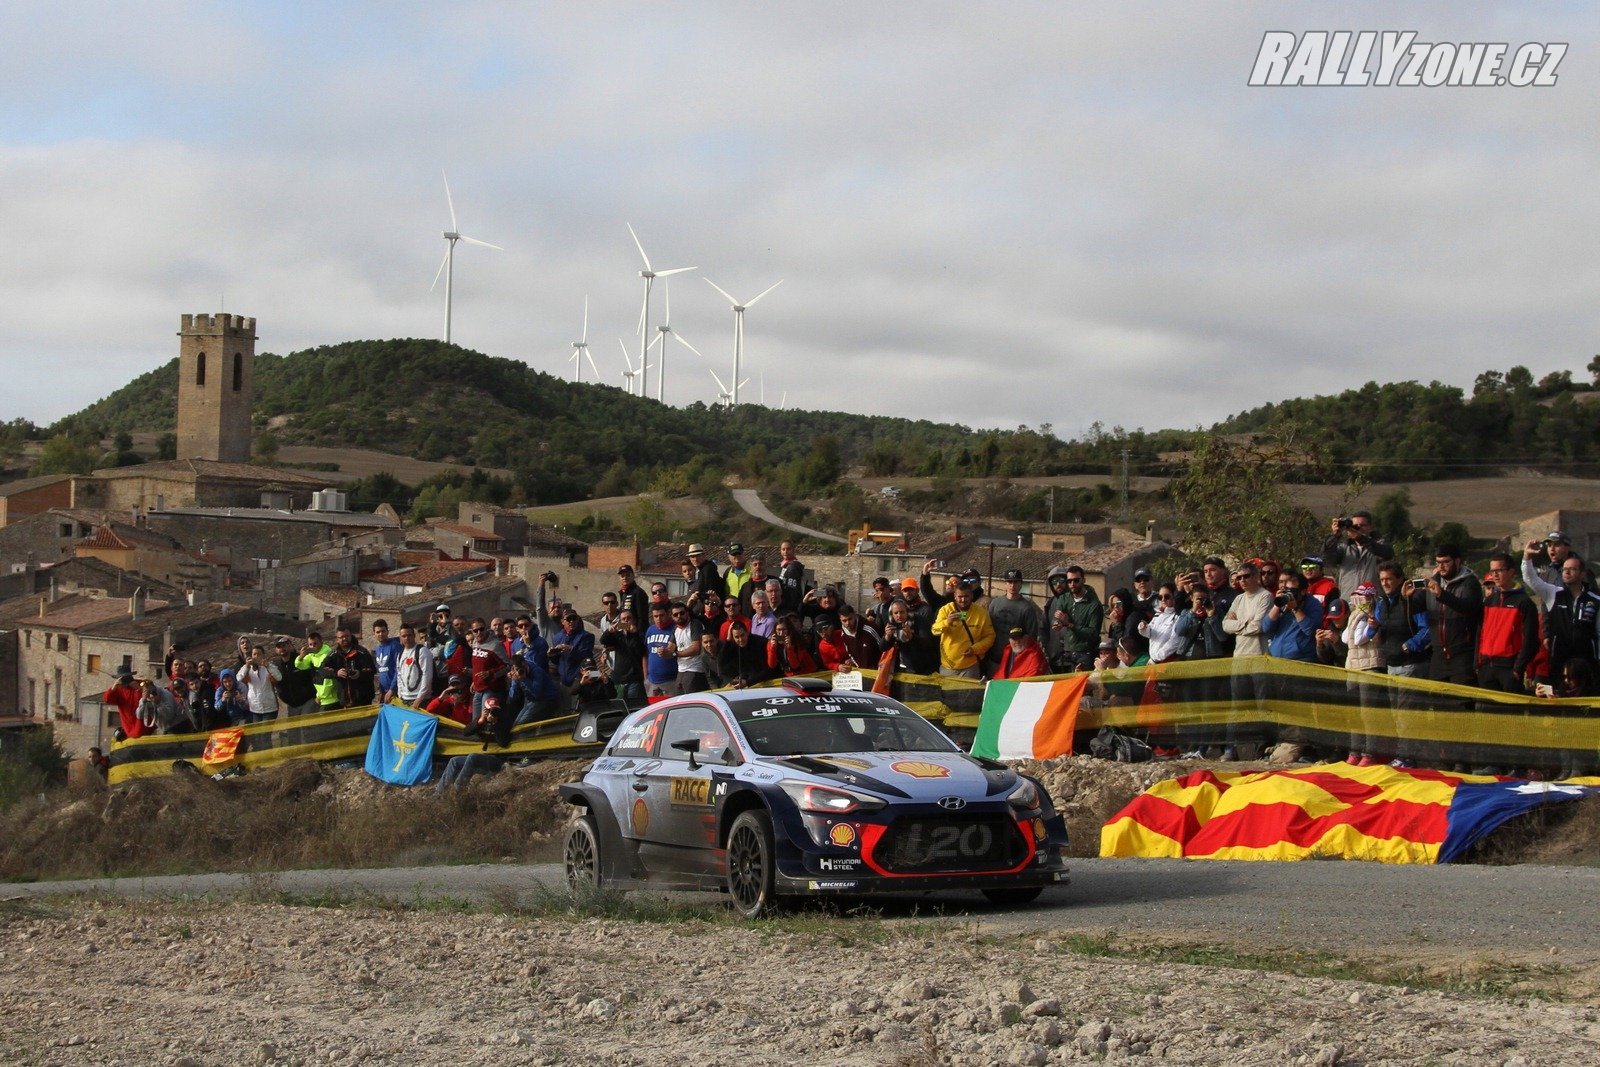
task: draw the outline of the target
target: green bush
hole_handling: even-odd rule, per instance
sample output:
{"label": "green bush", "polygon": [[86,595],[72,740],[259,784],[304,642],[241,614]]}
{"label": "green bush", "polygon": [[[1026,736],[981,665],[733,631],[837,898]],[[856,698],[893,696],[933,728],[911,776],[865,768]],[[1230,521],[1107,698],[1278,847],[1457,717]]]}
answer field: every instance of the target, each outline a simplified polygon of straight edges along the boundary
{"label": "green bush", "polygon": [[8,807],[19,800],[64,783],[67,756],[55,743],[52,731],[47,727],[0,732],[0,808]]}

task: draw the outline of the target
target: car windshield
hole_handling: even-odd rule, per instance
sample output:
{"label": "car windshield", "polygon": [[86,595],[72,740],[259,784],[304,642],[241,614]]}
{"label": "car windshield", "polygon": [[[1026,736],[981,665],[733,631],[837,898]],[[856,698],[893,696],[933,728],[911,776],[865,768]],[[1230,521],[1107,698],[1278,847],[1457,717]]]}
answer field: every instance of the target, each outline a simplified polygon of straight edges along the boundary
{"label": "car windshield", "polygon": [[840,705],[823,702],[797,701],[789,705],[742,708],[736,713],[746,738],[756,753],[769,756],[911,751],[930,752],[960,751],[936,726],[911,711],[889,706]]}

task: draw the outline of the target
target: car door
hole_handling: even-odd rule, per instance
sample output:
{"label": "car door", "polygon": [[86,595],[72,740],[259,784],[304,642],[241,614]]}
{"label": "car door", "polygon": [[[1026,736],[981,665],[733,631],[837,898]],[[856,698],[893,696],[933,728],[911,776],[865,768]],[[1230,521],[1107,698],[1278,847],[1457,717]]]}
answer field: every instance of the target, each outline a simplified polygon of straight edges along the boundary
{"label": "car door", "polygon": [[648,810],[647,827],[638,836],[650,846],[651,865],[687,872],[711,871],[715,867],[716,823],[716,800],[711,764],[701,755],[691,761],[689,753],[673,747],[675,742],[699,740],[702,754],[720,753],[730,742],[731,733],[720,713],[707,704],[688,704],[673,706],[667,713],[652,760],[640,765],[633,788],[644,800]]}

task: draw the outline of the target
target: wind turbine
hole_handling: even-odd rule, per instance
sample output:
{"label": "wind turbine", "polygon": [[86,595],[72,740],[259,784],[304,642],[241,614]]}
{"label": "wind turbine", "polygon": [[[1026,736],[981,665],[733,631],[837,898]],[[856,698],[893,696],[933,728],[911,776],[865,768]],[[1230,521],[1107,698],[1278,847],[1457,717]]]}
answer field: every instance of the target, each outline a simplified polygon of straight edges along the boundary
{"label": "wind turbine", "polygon": [[738,390],[742,384],[740,378],[743,350],[744,324],[744,312],[781,284],[782,280],[774,284],[751,300],[743,304],[736,298],[707,278],[707,282],[720,294],[729,301],[735,314],[733,378],[734,383],[731,398],[731,404],[738,404]]}
{"label": "wind turbine", "polygon": [[658,337],[648,347],[654,347],[658,342],[661,346],[661,352],[658,357],[660,361],[658,365],[658,400],[662,400],[659,394],[664,378],[666,355],[666,342],[668,338],[675,339],[704,361],[705,356],[679,333],[673,330],[668,326],[659,327]]}
{"label": "wind turbine", "polygon": [[[645,283],[639,327],[641,372],[647,370],[646,355],[652,342],[648,335],[650,299],[654,279],[697,269],[693,267],[674,268],[658,272],[654,271],[640,241],[630,224],[626,224],[644,263],[644,269],[638,273]],[[659,379],[664,369],[665,345],[663,346],[662,363],[658,370],[658,401],[663,401],[663,388]],[[641,395],[648,396],[648,378],[646,374],[641,383]]]}
{"label": "wind turbine", "polygon": [[462,241],[470,244],[497,250],[505,250],[499,246],[460,234],[446,175],[442,173],[451,221],[450,229],[442,233],[447,242],[447,249],[430,291],[436,288],[441,273],[446,279],[446,299],[444,341],[449,344],[451,337],[453,287],[453,254],[456,243]]}
{"label": "wind turbine", "polygon": [[[708,371],[716,381],[720,391],[717,397],[724,407],[731,410],[735,391],[730,389],[712,369],[708,368]],[[735,386],[741,386],[748,383],[748,378],[741,382],[737,382]]]}
{"label": "wind turbine", "polygon": [[595,382],[599,384],[600,374],[588,350],[587,342],[588,298],[585,297],[583,328],[580,341],[572,343],[573,352],[571,357],[574,363],[575,371],[575,382],[581,383],[581,373],[582,359],[587,358],[595,376]]}
{"label": "wind turbine", "polygon": [[635,368],[624,340],[619,337],[619,346],[621,347],[626,369],[622,374],[625,386],[625,391],[630,395],[634,394],[633,379],[644,374],[649,365],[642,362],[639,368]]}

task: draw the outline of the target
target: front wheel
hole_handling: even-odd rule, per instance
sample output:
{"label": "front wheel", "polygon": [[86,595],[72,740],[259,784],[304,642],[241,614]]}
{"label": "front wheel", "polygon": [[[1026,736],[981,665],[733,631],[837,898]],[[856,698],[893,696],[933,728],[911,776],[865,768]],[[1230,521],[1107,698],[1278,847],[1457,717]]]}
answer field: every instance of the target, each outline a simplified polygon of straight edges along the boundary
{"label": "front wheel", "polygon": [[984,896],[992,903],[1004,906],[1022,906],[1032,902],[1040,896],[1043,890],[1041,886],[1025,887],[992,888],[982,890]]}
{"label": "front wheel", "polygon": [[586,811],[569,824],[563,848],[563,860],[568,889],[574,893],[586,892],[593,893],[601,887],[600,858],[600,848],[597,830],[593,815]]}
{"label": "front wheel", "polygon": [[757,809],[744,812],[737,816],[730,830],[726,851],[727,872],[726,877],[728,892],[736,910],[743,918],[752,919],[770,913],[775,907],[773,830],[770,817],[765,810]]}

